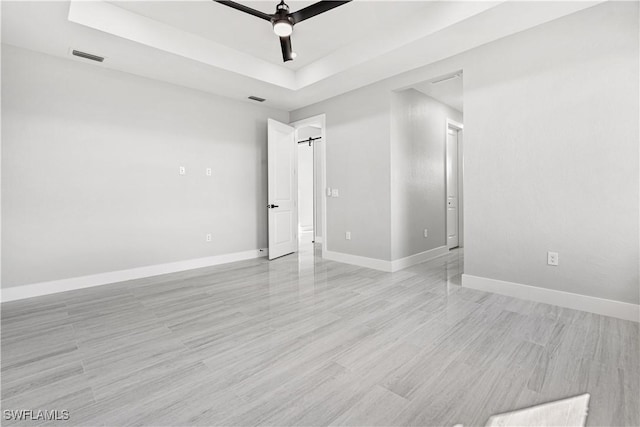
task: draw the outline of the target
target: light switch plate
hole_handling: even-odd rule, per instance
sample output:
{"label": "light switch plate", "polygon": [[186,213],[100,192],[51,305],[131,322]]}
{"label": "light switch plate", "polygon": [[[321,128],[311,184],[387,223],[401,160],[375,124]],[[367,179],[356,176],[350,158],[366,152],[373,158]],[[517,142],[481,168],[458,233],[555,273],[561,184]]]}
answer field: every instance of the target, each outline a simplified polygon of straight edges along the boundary
{"label": "light switch plate", "polygon": [[212,168],[206,168],[206,176],[212,176]]}
{"label": "light switch plate", "polygon": [[182,166],[180,166],[179,169],[179,175],[186,175],[186,167]]}
{"label": "light switch plate", "polygon": [[331,197],[332,195],[332,189],[329,187],[327,187],[327,197]]}
{"label": "light switch plate", "polygon": [[351,233],[352,232],[348,231],[345,234],[345,239],[347,240],[351,240]]}
{"label": "light switch plate", "polygon": [[334,197],[339,197],[339,190],[335,188],[334,187],[331,191],[331,196]]}

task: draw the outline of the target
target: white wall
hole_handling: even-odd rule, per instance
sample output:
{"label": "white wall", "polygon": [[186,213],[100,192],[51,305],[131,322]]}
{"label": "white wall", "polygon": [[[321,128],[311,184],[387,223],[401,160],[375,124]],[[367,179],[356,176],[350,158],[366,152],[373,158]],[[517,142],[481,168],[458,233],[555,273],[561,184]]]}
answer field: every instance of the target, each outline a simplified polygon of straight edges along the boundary
{"label": "white wall", "polygon": [[[446,119],[462,122],[462,113],[428,96],[413,89],[392,93],[391,104],[391,218],[392,259],[399,259],[446,245]],[[428,229],[428,237],[424,238],[423,229]]]}
{"label": "white wall", "polygon": [[[375,86],[357,90],[305,108],[291,112],[291,120],[296,121],[326,113],[326,187],[339,189],[339,198],[326,197],[327,250],[370,258],[391,260],[390,227],[390,175],[389,148],[390,126],[390,94],[377,90]],[[352,240],[345,240],[345,231],[351,231]]]}
{"label": "white wall", "polygon": [[[267,245],[266,176],[266,121],[269,116],[288,123],[288,113],[242,102],[238,102],[76,61],[66,60],[2,45],[2,288],[261,248]],[[187,176],[178,176],[180,165],[187,167]],[[213,233],[213,242],[205,242],[205,233]],[[206,167],[213,168],[213,177],[205,177]]]}
{"label": "white wall", "polygon": [[[389,155],[390,92],[460,69],[464,70],[464,176],[465,272],[473,275],[636,304],[640,303],[639,276],[639,108],[638,2],[606,2],[577,13],[321,103],[290,113],[295,120],[327,112],[327,182],[358,189],[358,194],[369,194],[378,206],[375,221],[367,219],[358,239],[373,242],[376,251],[340,241],[346,221],[353,220],[348,208],[328,212],[328,235],[335,237],[333,250],[388,260],[383,245],[390,236],[390,188],[384,181],[390,176]],[[560,252],[560,266],[546,266],[546,251]],[[366,146],[360,141],[374,142],[366,153],[351,148]],[[371,180],[358,180],[365,173]]]}
{"label": "white wall", "polygon": [[[465,98],[465,272],[473,275],[633,303],[639,303],[639,113],[638,2],[609,2],[471,51],[464,70]],[[546,251],[559,252],[559,267],[546,266]]]}

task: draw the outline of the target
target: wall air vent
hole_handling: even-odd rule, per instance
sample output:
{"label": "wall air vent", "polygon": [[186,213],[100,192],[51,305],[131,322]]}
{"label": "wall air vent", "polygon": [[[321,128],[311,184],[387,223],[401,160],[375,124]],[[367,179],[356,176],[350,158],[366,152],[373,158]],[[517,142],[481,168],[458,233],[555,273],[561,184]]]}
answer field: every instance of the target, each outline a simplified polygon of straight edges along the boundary
{"label": "wall air vent", "polygon": [[259,102],[264,102],[265,100],[266,99],[254,96],[249,96],[248,99],[253,100]]}
{"label": "wall air vent", "polygon": [[105,58],[95,55],[80,51],[76,50],[72,50],[72,54],[75,56],[81,57],[87,59],[99,62],[103,62]]}

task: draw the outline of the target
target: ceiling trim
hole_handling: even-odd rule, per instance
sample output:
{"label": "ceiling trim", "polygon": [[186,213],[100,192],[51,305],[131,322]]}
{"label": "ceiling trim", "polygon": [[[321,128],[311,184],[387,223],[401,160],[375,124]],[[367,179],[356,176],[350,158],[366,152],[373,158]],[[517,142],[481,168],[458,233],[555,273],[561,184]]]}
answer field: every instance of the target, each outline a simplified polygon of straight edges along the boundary
{"label": "ceiling trim", "polygon": [[[2,43],[74,61],[91,62],[90,66],[116,70],[242,101],[252,94],[267,99],[263,106],[292,111],[377,82],[385,89],[394,90],[414,85],[436,76],[430,74],[428,67],[450,57],[455,69],[464,68],[458,56],[477,47],[593,6],[604,0],[556,2],[506,1],[482,12],[469,2],[446,2],[454,5],[438,10],[439,4],[433,3],[426,8],[440,11],[440,19],[461,20],[450,25],[440,24],[434,16],[431,28],[423,28],[424,33],[411,32],[404,41],[394,39],[399,31],[409,31],[413,21],[423,22],[422,9],[415,9],[406,28],[403,20],[388,23],[389,44],[379,43],[382,52],[367,44],[367,40],[375,46],[386,29],[381,27],[367,33],[366,40],[357,40],[332,51],[326,56],[296,71],[226,46],[224,42],[182,29],[189,27],[171,25],[103,1],[77,1],[59,0],[46,2],[13,1],[2,3]],[[104,63],[87,61],[71,55],[71,49],[77,49],[107,57]],[[471,8],[465,15],[460,9],[464,3]],[[439,74],[452,71],[446,68]]]}
{"label": "ceiling trim", "polygon": [[174,27],[120,8],[102,1],[71,1],[68,16],[69,21],[97,30],[193,60],[288,89],[295,89],[296,83],[295,72],[288,69],[238,51],[197,35],[183,31]]}
{"label": "ceiling trim", "polygon": [[311,85],[344,71],[408,45],[471,17],[479,14],[500,5],[504,0],[498,1],[488,1],[468,2],[460,1],[438,2],[430,2],[430,7],[422,9],[392,29],[385,27],[379,29],[365,38],[338,50],[300,69],[296,75],[298,89]]}
{"label": "ceiling trim", "polygon": [[225,70],[236,73],[284,88],[295,91],[314,84],[419,40],[450,26],[500,5],[505,1],[459,2],[432,2],[399,26],[382,27],[365,38],[342,48],[296,71],[269,62],[244,53],[208,39],[102,1],[82,1],[72,0],[69,6],[68,21]]}

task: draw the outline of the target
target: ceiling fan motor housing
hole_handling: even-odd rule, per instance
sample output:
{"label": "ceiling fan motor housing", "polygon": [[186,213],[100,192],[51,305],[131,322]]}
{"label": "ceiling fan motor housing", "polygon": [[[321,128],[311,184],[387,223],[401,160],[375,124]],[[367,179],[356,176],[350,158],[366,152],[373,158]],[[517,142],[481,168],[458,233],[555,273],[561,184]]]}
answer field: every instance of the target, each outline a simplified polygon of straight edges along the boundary
{"label": "ceiling fan motor housing", "polygon": [[283,0],[277,5],[276,12],[272,17],[271,22],[275,29],[276,24],[283,24],[291,26],[291,33],[294,23],[293,19],[289,15],[289,7]]}

